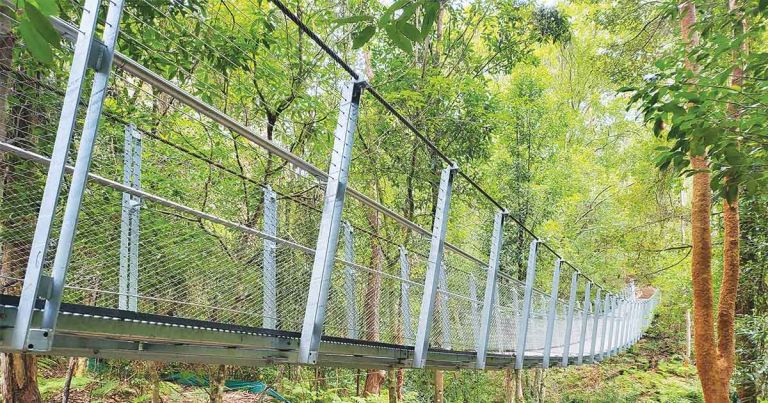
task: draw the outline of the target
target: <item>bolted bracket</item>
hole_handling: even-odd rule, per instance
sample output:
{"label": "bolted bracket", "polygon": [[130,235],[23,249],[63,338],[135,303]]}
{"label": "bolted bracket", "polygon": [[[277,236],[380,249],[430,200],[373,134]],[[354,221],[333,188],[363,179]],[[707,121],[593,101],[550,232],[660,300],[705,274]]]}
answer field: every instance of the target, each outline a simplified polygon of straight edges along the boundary
{"label": "bolted bracket", "polygon": [[41,329],[34,328],[29,330],[27,340],[27,344],[26,348],[30,351],[50,351],[52,346],[52,337],[51,337],[53,333],[52,329],[43,328]]}
{"label": "bolted bracket", "polygon": [[87,62],[87,66],[92,69],[96,71],[100,71],[103,67],[104,61],[108,52],[106,45],[98,39],[94,39]]}

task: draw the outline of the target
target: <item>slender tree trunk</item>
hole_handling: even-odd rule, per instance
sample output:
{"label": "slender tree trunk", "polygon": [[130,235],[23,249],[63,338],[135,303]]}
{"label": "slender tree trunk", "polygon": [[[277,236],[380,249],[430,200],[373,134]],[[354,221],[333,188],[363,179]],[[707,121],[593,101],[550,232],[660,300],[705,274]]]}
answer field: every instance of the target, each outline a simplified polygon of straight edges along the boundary
{"label": "slender tree trunk", "polygon": [[219,365],[213,372],[214,375],[211,378],[210,383],[209,381],[210,387],[209,395],[210,397],[210,403],[223,403],[224,385],[226,374],[226,369],[225,365]]}
{"label": "slender tree trunk", "polygon": [[68,365],[66,374],[65,381],[62,393],[62,403],[68,403],[72,378],[74,377],[75,370],[77,363],[77,357],[71,357],[68,361]]}
{"label": "slender tree trunk", "polygon": [[434,399],[435,403],[444,403],[444,372],[441,370],[435,370],[435,397]]}
{"label": "slender tree trunk", "polygon": [[513,372],[511,368],[506,368],[504,371],[504,403],[515,403],[515,392]]}
{"label": "slender tree trunk", "polygon": [[[696,365],[702,386],[705,402],[710,403],[728,402],[728,389],[730,374],[723,373],[725,361],[718,347],[730,337],[725,333],[732,332],[732,327],[720,329],[721,343],[718,343],[715,331],[714,307],[711,262],[712,245],[710,220],[711,202],[710,176],[708,162],[704,155],[691,155],[691,167],[696,172],[693,176],[691,216],[692,246],[692,269],[694,325],[694,345]],[[696,6],[691,0],[680,3],[682,40],[692,46],[698,45],[698,36],[693,30],[696,19]],[[685,59],[688,70],[696,72],[697,68],[692,61]]]}
{"label": "slender tree trunk", "polygon": [[396,373],[398,372],[393,369],[387,370],[388,385],[389,403],[398,403],[398,389]]}
{"label": "slender tree trunk", "polygon": [[[363,317],[365,332],[365,340],[378,341],[380,337],[380,310],[382,271],[384,266],[383,262],[384,260],[383,251],[378,239],[371,237],[371,267],[373,270],[367,274],[367,280],[363,310]],[[364,396],[380,393],[381,386],[386,379],[384,371],[376,370],[368,370],[365,385]],[[372,229],[374,234],[379,234],[381,223],[377,212],[371,210],[368,214],[368,221]]]}
{"label": "slender tree trunk", "polygon": [[[724,199],[723,204],[724,239],[723,254],[723,277],[720,291],[717,322],[718,336],[718,359],[722,373],[721,377],[725,379],[725,387],[727,391],[729,381],[734,372],[735,350],[735,325],[736,303],[740,266],[740,246],[739,192],[738,188],[732,200]],[[728,0],[729,12],[741,14],[741,23],[736,25],[733,37],[743,34],[746,29],[746,21],[735,0]],[[742,67],[738,66],[733,69],[731,80],[732,86],[740,88],[743,84],[744,73]],[[738,106],[732,104],[727,107],[731,119],[736,120],[740,119],[741,111]],[[741,47],[741,52],[748,52],[747,44],[745,41]],[[738,54],[734,54],[734,59],[738,59]]]}
{"label": "slender tree trunk", "polygon": [[163,403],[160,394],[160,382],[159,371],[163,363],[157,362],[149,362],[148,365],[148,369],[150,372],[150,379],[152,384],[152,388],[151,403]]}
{"label": "slender tree trunk", "polygon": [[523,392],[523,369],[514,369],[515,379],[515,398],[517,402],[524,402],[525,398]]}

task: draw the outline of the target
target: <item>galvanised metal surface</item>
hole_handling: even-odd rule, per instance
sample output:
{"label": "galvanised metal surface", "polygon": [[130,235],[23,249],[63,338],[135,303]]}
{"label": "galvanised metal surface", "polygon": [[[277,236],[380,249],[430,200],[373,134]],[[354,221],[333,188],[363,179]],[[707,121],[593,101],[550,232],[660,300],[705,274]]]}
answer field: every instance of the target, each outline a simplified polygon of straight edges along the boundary
{"label": "galvanised metal surface", "polygon": [[[26,217],[14,230],[3,234],[3,242],[28,243],[35,252],[24,264],[30,269],[3,272],[11,297],[3,308],[1,350],[73,355],[234,364],[292,362],[361,368],[385,367],[497,368],[541,365],[551,359],[564,365],[581,362],[586,348],[593,357],[625,349],[643,334],[658,297],[638,300],[630,287],[620,299],[591,301],[591,281],[574,267],[568,302],[560,299],[560,256],[507,213],[481,187],[445,157],[428,144],[413,151],[433,163],[426,172],[380,176],[381,185],[396,192],[403,186],[396,177],[433,184],[441,176],[432,214],[396,213],[391,201],[349,187],[371,172],[354,170],[352,139],[359,136],[368,144],[386,141],[357,126],[363,83],[337,72],[334,64],[315,60],[316,76],[306,96],[312,116],[337,116],[317,121],[315,130],[335,139],[333,147],[321,141],[290,150],[281,144],[298,130],[290,113],[267,139],[239,108],[225,108],[197,95],[202,85],[191,71],[183,71],[192,82],[175,79],[168,71],[193,67],[171,65],[162,56],[164,43],[185,52],[173,35],[188,35],[225,61],[229,58],[209,44],[225,35],[201,20],[208,29],[195,33],[186,24],[198,15],[171,16],[157,9],[169,23],[161,29],[128,7],[122,37],[128,53],[138,44],[161,60],[150,68],[115,50],[122,3],[111,1],[103,41],[94,40],[94,28],[77,30],[66,22],[54,21],[66,40],[76,40],[68,90],[38,85],[39,96],[26,100],[25,107],[59,112],[59,129],[51,156],[33,146],[0,143],[0,152],[16,156],[10,162],[25,193],[22,198],[0,200],[0,213]],[[85,66],[97,69],[75,167],[68,165],[66,151],[75,121]],[[61,179],[71,182],[66,211],[61,219],[54,214]],[[123,93],[132,93],[137,116],[115,107],[102,114],[102,104],[117,105]],[[416,129],[372,88],[373,99],[394,115],[393,123]],[[209,61],[189,53],[201,75],[219,74]],[[98,2],[89,2],[80,25],[94,23]],[[136,38],[143,29],[156,33],[156,48]],[[282,66],[285,60],[269,51],[258,61]],[[586,280],[583,307],[576,307],[578,279]],[[515,256],[521,265],[500,262],[502,251]],[[504,244],[504,231],[519,231],[524,235]],[[275,91],[289,75],[271,75]],[[114,162],[123,154],[125,163],[122,179]],[[53,263],[41,258],[50,247],[57,253]],[[39,214],[28,210],[37,203],[51,208]],[[125,123],[135,121],[129,132],[140,144],[126,138]],[[112,55],[118,72],[108,84]],[[329,48],[313,37],[322,58]],[[413,195],[401,191],[405,204],[414,203]],[[54,281],[42,274],[51,264]],[[334,85],[347,82],[342,96]],[[516,276],[527,260],[526,276]],[[228,29],[241,30],[235,18]],[[171,118],[156,117],[155,107]],[[123,151],[110,146],[124,142]],[[245,14],[232,3],[233,13]],[[337,241],[343,227],[344,242]]]}

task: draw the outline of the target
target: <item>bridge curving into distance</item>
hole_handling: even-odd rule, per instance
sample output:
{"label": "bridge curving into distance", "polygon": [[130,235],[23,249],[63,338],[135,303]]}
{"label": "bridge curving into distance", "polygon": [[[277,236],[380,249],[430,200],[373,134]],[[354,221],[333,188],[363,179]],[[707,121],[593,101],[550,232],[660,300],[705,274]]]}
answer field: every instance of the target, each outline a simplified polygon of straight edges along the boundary
{"label": "bridge curving into distance", "polygon": [[[0,153],[6,174],[0,208],[3,261],[0,273],[0,350],[77,356],[248,365],[295,363],[356,368],[514,368],[592,363],[623,351],[642,337],[658,301],[658,292],[629,287],[614,293],[595,283],[532,233],[429,139],[279,0],[243,11],[236,2],[223,2],[232,17],[230,25],[216,23],[190,4],[162,7],[149,0],[85,0],[73,3],[53,25],[65,41],[51,70],[33,75],[23,69],[4,69],[1,74],[14,135],[0,141]],[[288,44],[283,47],[228,43],[227,30],[243,30],[257,18],[280,18],[286,29],[272,28],[271,34]],[[249,108],[255,98],[236,98],[228,89],[232,85],[257,93],[264,117]],[[310,4],[302,15],[313,16]]]}

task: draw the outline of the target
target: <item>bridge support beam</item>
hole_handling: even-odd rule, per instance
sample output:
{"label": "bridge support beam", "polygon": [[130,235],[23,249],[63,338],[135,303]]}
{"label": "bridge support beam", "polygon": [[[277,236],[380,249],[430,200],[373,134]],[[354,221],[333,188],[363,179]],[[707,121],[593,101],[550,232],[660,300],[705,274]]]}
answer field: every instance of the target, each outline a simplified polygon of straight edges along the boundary
{"label": "bridge support beam", "polygon": [[319,346],[322,334],[331,279],[332,270],[335,260],[345,194],[347,186],[351,156],[361,97],[365,82],[347,82],[343,88],[328,178],[325,191],[323,207],[308,295],[301,335],[298,362],[306,364],[313,364],[317,362]]}
{"label": "bridge support beam", "polygon": [[584,299],[582,317],[579,341],[579,347],[577,359],[577,365],[581,365],[583,362],[583,358],[586,340],[587,332],[587,328],[589,316],[591,308],[591,282],[587,282],[585,286],[585,295]]}
{"label": "bridge support beam", "polygon": [[[138,278],[139,233],[140,229],[139,222],[139,213],[141,205],[141,198],[123,191],[122,197],[121,236],[119,278],[119,297],[118,308],[137,312]],[[132,123],[125,127],[123,184],[136,190],[140,190],[141,159],[141,134]]]}
{"label": "bridge support beam", "polygon": [[[276,242],[272,239],[263,239],[263,254],[262,258],[263,268],[262,295],[263,293],[263,309],[262,316],[263,327],[267,329],[276,329],[278,321],[277,294]],[[277,196],[274,190],[268,184],[263,190],[263,232],[270,237],[276,238],[278,229]]]}
{"label": "bridge support beam", "polygon": [[424,368],[426,361],[436,298],[441,276],[445,237],[447,229],[452,188],[454,178],[458,167],[453,165],[443,169],[440,184],[433,223],[433,226],[428,264],[419,317],[419,322],[415,346],[413,368]]}
{"label": "bridge support beam", "polygon": [[[480,321],[480,328],[477,340],[477,357],[476,366],[479,370],[485,368],[488,343],[490,334],[491,320],[498,291],[497,276],[500,263],[500,258],[501,248],[503,244],[503,228],[506,211],[498,211],[495,215],[488,269],[484,294],[484,299]],[[502,320],[497,314],[497,320]]]}
{"label": "bridge support beam", "polygon": [[560,272],[561,272],[562,259],[556,259],[555,264],[551,288],[550,300],[549,303],[547,317],[547,324],[543,354],[542,362],[542,366],[544,369],[549,368],[552,341],[556,316],[556,309],[558,297]]}
{"label": "bridge support beam", "polygon": [[598,330],[600,322],[601,309],[601,289],[598,288],[595,299],[595,304],[593,316],[593,326],[592,331],[590,353],[589,362],[594,364],[595,360],[596,348],[597,344]]}
{"label": "bridge support beam", "polygon": [[[101,57],[96,61],[90,60],[91,51],[95,43],[95,31],[98,19],[100,0],[86,0],[82,15],[72,63],[48,173],[25,276],[18,313],[14,329],[12,345],[17,350],[50,351],[62,296],[64,282],[84,189],[90,164],[96,133],[107,88],[123,7],[123,0],[112,0],[108,8],[102,40]],[[74,130],[86,72],[89,67],[94,68],[95,72],[79,146],[77,158],[66,206],[51,277],[43,276],[43,269],[58,201],[72,135]],[[32,316],[38,298],[46,299],[43,318],[40,328],[31,328]]]}
{"label": "bridge support beam", "polygon": [[569,299],[566,326],[561,364],[564,367],[568,366],[569,362],[569,358],[571,341],[571,337],[573,326],[573,321],[575,306],[577,290],[578,272],[574,271],[571,278],[571,283],[569,293]]}
{"label": "bridge support beam", "polygon": [[538,246],[540,242],[538,239],[534,239],[530,245],[527,268],[523,303],[523,307],[519,325],[518,323],[517,346],[515,352],[516,359],[515,366],[516,369],[521,369],[523,368],[528,329],[532,301],[532,297],[536,268]]}

